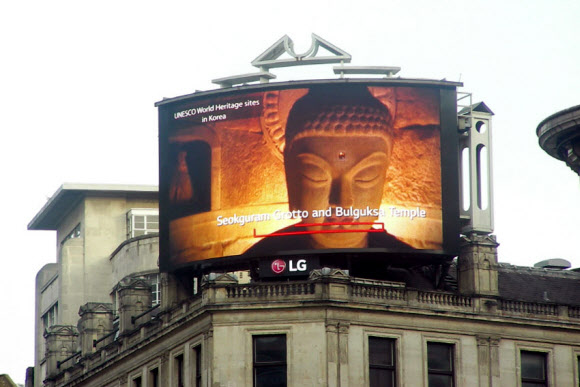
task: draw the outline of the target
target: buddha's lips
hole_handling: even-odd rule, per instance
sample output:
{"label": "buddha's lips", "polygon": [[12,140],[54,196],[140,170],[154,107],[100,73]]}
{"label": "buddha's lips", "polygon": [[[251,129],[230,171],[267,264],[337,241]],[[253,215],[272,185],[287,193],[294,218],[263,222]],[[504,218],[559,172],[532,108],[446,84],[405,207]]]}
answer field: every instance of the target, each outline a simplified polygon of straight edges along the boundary
{"label": "buddha's lips", "polygon": [[354,225],[348,224],[342,224],[345,223],[350,223],[354,222],[354,218],[352,217],[325,217],[323,223],[336,223],[334,224],[324,226],[325,228],[330,229],[334,229],[351,227]]}

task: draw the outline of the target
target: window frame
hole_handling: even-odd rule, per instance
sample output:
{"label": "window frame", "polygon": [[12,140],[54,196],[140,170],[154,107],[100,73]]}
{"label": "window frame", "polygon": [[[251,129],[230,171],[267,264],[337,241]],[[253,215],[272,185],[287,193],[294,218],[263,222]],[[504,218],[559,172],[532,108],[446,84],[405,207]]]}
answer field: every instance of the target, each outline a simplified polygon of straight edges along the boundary
{"label": "window frame", "polygon": [[[368,376],[368,385],[372,387],[371,382],[371,370],[374,369],[387,370],[392,371],[393,375],[393,386],[398,386],[398,368],[399,364],[398,359],[398,338],[394,337],[384,336],[380,335],[368,334],[366,337],[366,341],[367,349],[366,353]],[[371,364],[371,340],[383,340],[389,343],[391,347],[392,356],[392,365]]]}
{"label": "window frame", "polygon": [[[453,341],[427,339],[425,345],[426,384],[429,387],[429,379],[430,375],[440,375],[451,376],[452,385],[450,387],[457,387],[458,362],[457,351],[458,343]],[[451,351],[450,355],[451,365],[451,370],[448,371],[444,370],[435,369],[431,369],[429,365],[429,344],[435,345],[439,345],[446,346]]]}
{"label": "window frame", "polygon": [[[155,233],[159,233],[159,210],[156,208],[133,208],[127,212],[126,217],[126,226],[127,230],[126,235],[127,239],[136,238],[134,237]],[[144,224],[143,228],[135,228],[135,217],[142,216],[144,217]],[[149,222],[147,218],[152,216],[157,216],[157,222],[153,221]],[[157,228],[150,228],[149,224],[157,224]],[[134,235],[136,231],[143,232],[138,235]]]}
{"label": "window frame", "polygon": [[61,240],[60,245],[63,246],[68,240],[73,239],[77,239],[82,237],[82,233],[81,224],[80,222]]}
{"label": "window frame", "polygon": [[184,387],[185,385],[186,372],[185,367],[185,354],[183,350],[179,352],[173,353],[171,359],[172,366],[171,369],[172,380],[170,385],[174,387]]}
{"label": "window frame", "polygon": [[149,282],[151,286],[151,288],[152,302],[151,307],[153,307],[161,303],[161,282],[160,273],[150,273],[152,274],[147,274],[146,277]]}
{"label": "window frame", "polygon": [[146,386],[145,382],[146,382],[144,374],[144,370],[141,366],[141,368],[135,370],[131,373],[128,376],[128,385],[131,387],[144,387]]}
{"label": "window frame", "polygon": [[160,364],[156,364],[149,366],[147,369],[147,387],[160,387],[160,368],[161,370]]}
{"label": "window frame", "polygon": [[[517,387],[522,387],[522,380],[521,357],[522,352],[540,352],[545,354],[546,363],[545,364],[547,386],[555,386],[557,385],[555,377],[554,366],[553,362],[554,356],[554,348],[551,344],[534,343],[531,345],[523,343],[516,343],[516,369]],[[580,351],[574,353],[580,355]]]}
{"label": "window frame", "polygon": [[[520,358],[519,367],[520,371],[519,380],[522,387],[526,383],[532,383],[539,386],[546,387],[550,386],[549,380],[548,363],[549,354],[544,351],[532,350],[520,349]],[[544,379],[539,379],[527,377],[524,376],[522,364],[524,356],[524,354],[531,355],[541,355],[543,362]]]}
{"label": "window frame", "polygon": [[144,387],[143,382],[143,378],[141,374],[140,374],[133,376],[131,379],[131,387]]}
{"label": "window frame", "polygon": [[56,301],[42,314],[41,319],[43,326],[43,330],[45,331],[52,326],[58,325],[58,301]]}
{"label": "window frame", "polygon": [[203,348],[201,342],[196,342],[191,345],[191,355],[190,359],[191,365],[191,387],[199,387],[203,386]]}
{"label": "window frame", "polygon": [[[260,369],[264,369],[278,367],[283,366],[285,371],[285,385],[288,386],[289,385],[288,364],[288,347],[288,334],[284,333],[274,333],[256,332],[251,335],[251,342],[252,364],[251,373],[252,371],[252,386],[256,387],[257,383],[256,375],[256,371]],[[284,359],[275,361],[265,362],[256,362],[256,342],[258,338],[264,338],[266,337],[284,337],[285,350],[284,353]]]}

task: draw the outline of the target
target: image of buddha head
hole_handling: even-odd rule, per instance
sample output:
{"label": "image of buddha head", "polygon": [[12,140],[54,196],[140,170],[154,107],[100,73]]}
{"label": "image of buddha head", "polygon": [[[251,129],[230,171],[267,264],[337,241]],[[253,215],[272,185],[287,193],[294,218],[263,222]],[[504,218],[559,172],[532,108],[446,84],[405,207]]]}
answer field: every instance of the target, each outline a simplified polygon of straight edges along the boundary
{"label": "image of buddha head", "polygon": [[[379,209],[382,199],[385,180],[393,145],[393,119],[387,107],[372,95],[366,86],[341,84],[333,87],[311,88],[308,93],[296,101],[289,113],[285,134],[286,138],[284,160],[290,210],[308,211],[310,217],[302,219],[302,223],[313,224],[305,229],[319,232],[308,234],[312,248],[359,248],[367,246],[369,224],[348,224],[376,221],[377,216],[362,216],[355,220],[353,216],[340,216],[339,207],[343,209]],[[325,216],[312,217],[313,211],[325,210]]]}

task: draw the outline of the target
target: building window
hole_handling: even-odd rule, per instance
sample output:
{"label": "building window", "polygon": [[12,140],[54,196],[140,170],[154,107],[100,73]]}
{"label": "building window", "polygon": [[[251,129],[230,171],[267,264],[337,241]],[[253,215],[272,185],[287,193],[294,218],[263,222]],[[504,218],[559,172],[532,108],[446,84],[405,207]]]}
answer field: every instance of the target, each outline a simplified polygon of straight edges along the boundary
{"label": "building window", "polygon": [[132,387],[142,387],[142,381],[141,377],[137,377],[132,380]]}
{"label": "building window", "polygon": [[184,387],[184,358],[183,354],[180,354],[174,357],[174,386],[177,387]]}
{"label": "building window", "polygon": [[152,233],[159,233],[159,217],[157,209],[132,209],[127,214],[127,238],[131,238]]}
{"label": "building window", "polygon": [[430,342],[427,344],[428,360],[428,383],[429,387],[454,387],[454,345],[452,344]]}
{"label": "building window", "polygon": [[57,324],[58,322],[58,303],[56,303],[42,316],[43,326],[44,330],[45,330],[52,326]]}
{"label": "building window", "polygon": [[73,239],[80,238],[81,234],[81,227],[80,223],[76,225],[73,230],[62,239],[61,244],[62,245],[67,241],[70,239]]}
{"label": "building window", "polygon": [[281,335],[265,335],[253,336],[253,363],[254,387],[287,387],[287,362],[286,335]]}
{"label": "building window", "polygon": [[548,385],[546,368],[547,370],[547,358],[546,353],[529,351],[521,351],[521,375],[522,387],[547,387]]}
{"label": "building window", "polygon": [[194,360],[193,358],[194,370],[193,374],[194,380],[194,386],[197,387],[201,387],[202,385],[202,360],[201,345],[198,345],[193,348],[193,352]]}
{"label": "building window", "polygon": [[159,304],[160,302],[161,291],[159,274],[158,273],[156,274],[152,274],[147,276],[147,278],[151,286],[152,300],[152,305],[150,306],[155,306]]}
{"label": "building window", "polygon": [[396,386],[395,341],[395,339],[376,337],[369,337],[369,375],[370,387],[392,387]]}
{"label": "building window", "polygon": [[159,368],[156,367],[149,370],[149,376],[148,383],[148,387],[159,387]]}

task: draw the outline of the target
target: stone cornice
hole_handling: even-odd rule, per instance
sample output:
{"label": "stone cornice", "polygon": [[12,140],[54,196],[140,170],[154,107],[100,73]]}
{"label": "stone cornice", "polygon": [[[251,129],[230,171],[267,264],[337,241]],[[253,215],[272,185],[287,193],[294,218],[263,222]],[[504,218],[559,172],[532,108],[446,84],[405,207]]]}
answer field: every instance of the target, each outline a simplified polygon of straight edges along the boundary
{"label": "stone cornice", "polygon": [[559,160],[565,161],[570,168],[580,175],[580,104],[558,112],[546,118],[539,124],[536,130],[540,146],[551,156]]}

